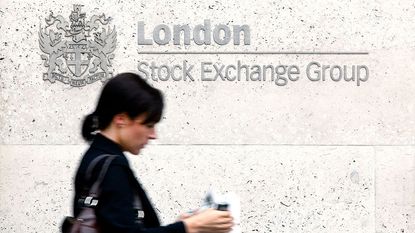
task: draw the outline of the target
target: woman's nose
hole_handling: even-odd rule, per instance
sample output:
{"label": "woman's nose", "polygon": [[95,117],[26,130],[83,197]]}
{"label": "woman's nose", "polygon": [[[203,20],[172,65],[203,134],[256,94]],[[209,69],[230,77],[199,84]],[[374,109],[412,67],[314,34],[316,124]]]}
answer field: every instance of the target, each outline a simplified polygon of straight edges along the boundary
{"label": "woman's nose", "polygon": [[157,138],[155,128],[154,127],[150,129],[149,139],[156,139]]}

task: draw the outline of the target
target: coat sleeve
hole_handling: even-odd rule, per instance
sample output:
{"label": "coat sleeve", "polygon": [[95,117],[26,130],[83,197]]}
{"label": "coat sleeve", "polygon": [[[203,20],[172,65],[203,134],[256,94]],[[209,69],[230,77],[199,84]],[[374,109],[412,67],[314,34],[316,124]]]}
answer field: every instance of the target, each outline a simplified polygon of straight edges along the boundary
{"label": "coat sleeve", "polygon": [[101,185],[101,192],[98,204],[96,209],[97,221],[101,229],[105,233],[186,233],[185,226],[182,221],[177,222],[169,225],[150,228],[146,228],[141,224],[135,224],[135,215],[133,207],[133,191],[130,185],[128,174],[123,166],[111,164]]}

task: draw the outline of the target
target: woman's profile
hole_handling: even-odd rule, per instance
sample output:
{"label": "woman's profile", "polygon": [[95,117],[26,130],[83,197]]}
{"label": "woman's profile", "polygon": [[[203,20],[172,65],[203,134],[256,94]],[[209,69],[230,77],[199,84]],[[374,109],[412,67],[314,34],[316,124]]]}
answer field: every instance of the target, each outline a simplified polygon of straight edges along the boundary
{"label": "woman's profile", "polygon": [[[132,171],[124,152],[129,152],[135,155],[139,154],[140,150],[151,140],[156,139],[155,125],[160,121],[164,105],[162,94],[159,90],[151,86],[137,74],[131,73],[122,73],[109,80],[104,86],[99,97],[95,111],[85,117],[82,127],[82,137],[91,144],[84,154],[75,175],[75,192],[73,206],[74,216],[78,216],[82,206],[82,198],[88,195],[89,186],[98,176],[102,163],[98,162],[95,169],[93,169],[91,178],[88,183],[85,178],[87,168],[95,158],[104,154],[117,155],[111,163],[101,184],[101,190],[98,202],[95,208],[97,222],[102,232],[107,233],[196,233],[218,232],[222,233],[229,232],[233,226],[232,218],[229,212],[210,209],[198,211],[194,214],[182,214],[176,222],[167,225],[161,226],[157,215],[146,193]],[[164,177],[157,177],[158,180]]]}

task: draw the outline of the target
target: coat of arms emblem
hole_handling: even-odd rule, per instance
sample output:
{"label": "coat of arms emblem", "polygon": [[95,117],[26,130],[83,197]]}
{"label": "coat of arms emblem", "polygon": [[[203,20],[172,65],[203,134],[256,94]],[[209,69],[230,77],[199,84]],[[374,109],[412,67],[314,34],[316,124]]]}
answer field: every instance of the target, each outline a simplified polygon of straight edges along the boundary
{"label": "coat of arms emblem", "polygon": [[[41,51],[45,53],[40,56],[44,62],[44,66],[48,68],[47,72],[43,74],[43,79],[48,80],[53,83],[57,80],[61,82],[72,86],[81,87],[99,80],[103,82],[112,77],[113,73],[111,68],[114,55],[113,53],[116,47],[116,33],[115,26],[112,28],[108,25],[112,18],[106,18],[104,14],[91,16],[89,20],[86,19],[86,14],[80,11],[83,5],[74,5],[71,13],[69,17],[70,23],[61,15],[54,15],[52,11],[49,16],[45,19],[47,26],[44,28],[40,27],[39,36],[39,42]],[[103,26],[108,24],[107,28]]]}

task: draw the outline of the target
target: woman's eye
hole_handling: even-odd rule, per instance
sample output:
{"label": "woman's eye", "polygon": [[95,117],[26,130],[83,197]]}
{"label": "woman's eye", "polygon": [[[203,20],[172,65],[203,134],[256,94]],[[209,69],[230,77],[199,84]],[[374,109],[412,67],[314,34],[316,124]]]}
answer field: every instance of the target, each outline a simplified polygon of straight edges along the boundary
{"label": "woman's eye", "polygon": [[147,124],[147,127],[152,128],[154,127],[154,124]]}

